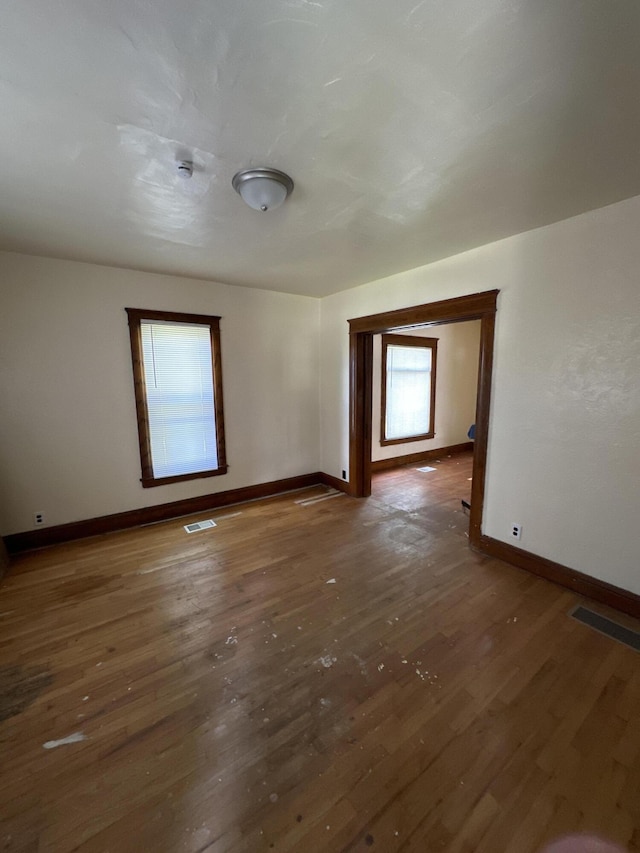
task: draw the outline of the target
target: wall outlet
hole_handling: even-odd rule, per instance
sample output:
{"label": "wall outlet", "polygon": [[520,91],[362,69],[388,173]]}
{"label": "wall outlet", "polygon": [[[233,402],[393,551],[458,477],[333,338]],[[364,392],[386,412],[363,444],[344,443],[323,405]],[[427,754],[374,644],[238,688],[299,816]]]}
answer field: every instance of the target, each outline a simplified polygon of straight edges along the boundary
{"label": "wall outlet", "polygon": [[34,524],[36,525],[40,525],[44,524],[44,513],[40,512],[36,512],[35,514],[34,512]]}
{"label": "wall outlet", "polygon": [[342,472],[342,479],[346,481],[347,479],[346,470],[343,469]]}
{"label": "wall outlet", "polygon": [[521,540],[522,534],[522,525],[518,523],[513,523],[511,526],[511,538],[517,540]]}

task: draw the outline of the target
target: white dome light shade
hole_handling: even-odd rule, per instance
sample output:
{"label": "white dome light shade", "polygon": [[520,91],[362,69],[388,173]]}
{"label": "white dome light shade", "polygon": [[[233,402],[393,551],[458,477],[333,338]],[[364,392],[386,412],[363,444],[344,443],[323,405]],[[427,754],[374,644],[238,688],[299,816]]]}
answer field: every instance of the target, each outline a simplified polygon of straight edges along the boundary
{"label": "white dome light shade", "polygon": [[264,212],[279,207],[286,199],[293,189],[293,181],[288,175],[275,169],[263,168],[242,170],[235,175],[232,182],[233,187],[250,207]]}
{"label": "white dome light shade", "polygon": [[264,211],[278,207],[285,201],[287,195],[287,191],[284,185],[269,178],[263,177],[257,177],[241,184],[239,191],[243,199],[248,205],[254,209]]}

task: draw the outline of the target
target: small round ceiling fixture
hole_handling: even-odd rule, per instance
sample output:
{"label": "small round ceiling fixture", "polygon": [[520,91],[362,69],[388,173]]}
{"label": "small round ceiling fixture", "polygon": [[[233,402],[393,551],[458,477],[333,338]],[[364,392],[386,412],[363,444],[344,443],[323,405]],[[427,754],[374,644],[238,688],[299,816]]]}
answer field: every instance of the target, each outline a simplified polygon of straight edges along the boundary
{"label": "small round ceiling fixture", "polygon": [[286,174],[278,170],[270,168],[253,168],[239,171],[233,178],[232,183],[234,188],[248,205],[254,209],[265,212],[278,207],[283,203],[294,188],[293,180]]}

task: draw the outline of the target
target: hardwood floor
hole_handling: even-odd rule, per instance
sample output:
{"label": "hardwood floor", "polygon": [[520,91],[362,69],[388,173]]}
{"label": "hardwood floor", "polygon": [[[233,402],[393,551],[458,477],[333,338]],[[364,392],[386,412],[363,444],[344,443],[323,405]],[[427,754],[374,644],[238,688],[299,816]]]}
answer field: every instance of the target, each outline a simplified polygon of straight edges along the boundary
{"label": "hardwood floor", "polygon": [[[640,662],[639,654],[567,617],[578,598],[571,592],[470,550],[460,500],[470,492],[471,458],[467,454],[431,464],[438,470],[422,474],[412,468],[376,474],[371,499],[358,501],[342,495],[309,504],[295,502],[328,493],[320,487],[216,512],[217,528],[188,535],[184,519],[69,544],[22,556],[0,587],[0,851],[168,851],[365,851],[535,852],[549,839],[569,830],[595,830],[635,851],[640,850]],[[75,735],[83,740],[56,746],[49,744]]]}

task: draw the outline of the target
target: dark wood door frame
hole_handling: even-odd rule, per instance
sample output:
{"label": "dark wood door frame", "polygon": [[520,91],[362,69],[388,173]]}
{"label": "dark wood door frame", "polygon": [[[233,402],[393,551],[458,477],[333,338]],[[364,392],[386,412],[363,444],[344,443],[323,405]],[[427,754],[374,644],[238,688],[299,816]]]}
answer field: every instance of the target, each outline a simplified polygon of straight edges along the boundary
{"label": "dark wood door frame", "polygon": [[484,500],[495,324],[498,290],[485,292],[353,319],[349,320],[350,342],[350,443],[349,454],[350,494],[355,497],[368,497],[371,493],[371,441],[372,419],[373,334],[430,324],[435,325],[481,319],[480,350],[476,410],[476,424],[469,537],[471,546],[479,547]]}

